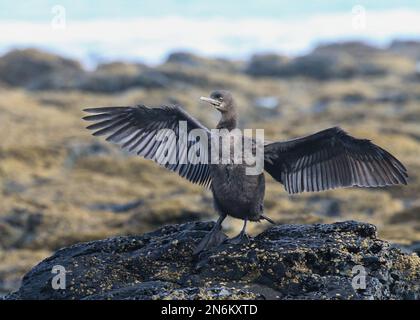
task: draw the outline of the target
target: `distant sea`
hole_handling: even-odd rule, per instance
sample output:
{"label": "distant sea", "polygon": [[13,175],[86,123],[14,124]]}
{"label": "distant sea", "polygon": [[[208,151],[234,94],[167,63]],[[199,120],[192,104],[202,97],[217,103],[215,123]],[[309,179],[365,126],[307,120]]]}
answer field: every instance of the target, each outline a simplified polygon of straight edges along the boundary
{"label": "distant sea", "polygon": [[79,59],[88,67],[101,62],[121,59],[155,64],[161,62],[171,51],[189,51],[205,56],[244,59],[255,53],[272,52],[289,55],[297,55],[306,53],[319,43],[350,40],[360,40],[384,46],[394,39],[420,40],[420,1],[404,0],[396,1],[386,0],[350,1],[346,0],[326,1],[302,1],[264,0],[260,1],[190,0],[132,1],[128,0],[114,1],[107,0],[95,1],[65,0],[61,1],[39,0],[23,1],[0,1],[0,54],[15,48],[35,47]]}

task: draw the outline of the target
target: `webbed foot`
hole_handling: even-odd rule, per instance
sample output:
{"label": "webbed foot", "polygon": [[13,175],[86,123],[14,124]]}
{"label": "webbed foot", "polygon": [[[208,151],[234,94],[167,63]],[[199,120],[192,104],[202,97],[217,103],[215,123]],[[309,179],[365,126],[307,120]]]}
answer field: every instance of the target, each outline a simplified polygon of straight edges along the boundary
{"label": "webbed foot", "polygon": [[197,255],[206,250],[210,249],[210,248],[218,246],[225,241],[227,237],[226,236],[222,231],[221,233],[222,225],[221,227],[223,220],[226,218],[226,214],[222,214],[219,218],[214,226],[209,233],[208,232],[205,236],[193,251],[193,255]]}
{"label": "webbed foot", "polygon": [[225,241],[225,243],[237,245],[242,244],[248,244],[250,241],[250,237],[244,232],[243,234],[241,231],[241,233],[234,237]]}
{"label": "webbed foot", "polygon": [[227,237],[222,231],[218,230],[212,230],[205,236],[197,246],[193,252],[194,255],[197,255],[204,251],[205,251],[211,248],[216,247],[223,243],[227,238]]}

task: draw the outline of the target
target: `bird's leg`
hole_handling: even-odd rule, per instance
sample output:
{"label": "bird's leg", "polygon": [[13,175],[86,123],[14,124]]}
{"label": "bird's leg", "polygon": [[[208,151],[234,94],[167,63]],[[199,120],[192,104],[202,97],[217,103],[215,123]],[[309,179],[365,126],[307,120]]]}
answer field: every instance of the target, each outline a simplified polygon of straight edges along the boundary
{"label": "bird's leg", "polygon": [[226,214],[221,214],[212,230],[207,234],[197,246],[192,254],[196,255],[212,247],[215,247],[221,244],[226,238],[226,236],[221,230],[223,220],[226,218]]}
{"label": "bird's leg", "polygon": [[226,241],[229,243],[232,244],[245,244],[249,243],[249,237],[246,233],[246,227],[248,219],[244,219],[244,222],[243,227],[239,234],[233,238],[232,238]]}

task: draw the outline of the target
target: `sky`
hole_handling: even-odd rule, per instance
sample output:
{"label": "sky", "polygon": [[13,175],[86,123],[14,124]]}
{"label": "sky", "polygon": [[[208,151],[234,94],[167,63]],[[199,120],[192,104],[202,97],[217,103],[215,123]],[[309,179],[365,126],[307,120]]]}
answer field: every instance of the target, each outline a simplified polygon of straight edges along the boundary
{"label": "sky", "polygon": [[215,0],[211,1],[197,0],[167,0],[141,1],[123,0],[119,1],[43,0],[32,0],[20,1],[0,0],[0,54],[14,48],[35,47],[79,59],[89,66],[103,61],[120,60],[138,61],[153,64],[160,63],[172,51],[189,51],[206,56],[245,59],[254,53],[269,52],[291,55],[305,54],[319,43],[359,39],[379,45],[386,45],[395,38],[410,39],[420,39],[420,0],[404,0],[395,1],[385,0],[352,1],[302,0],[286,1],[282,0],[238,1]]}

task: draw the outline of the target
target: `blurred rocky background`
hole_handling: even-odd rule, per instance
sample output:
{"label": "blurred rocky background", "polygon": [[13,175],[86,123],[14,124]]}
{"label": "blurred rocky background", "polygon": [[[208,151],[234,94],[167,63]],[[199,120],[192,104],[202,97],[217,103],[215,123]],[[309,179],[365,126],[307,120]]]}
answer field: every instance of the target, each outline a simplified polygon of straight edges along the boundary
{"label": "blurred rocky background", "polygon": [[[394,41],[388,48],[381,48],[360,42],[346,42],[322,44],[306,55],[293,57],[267,53],[256,55],[247,61],[205,58],[185,52],[172,52],[164,63],[153,66],[117,61],[99,65],[93,70],[87,70],[77,61],[34,49],[13,50],[0,57],[0,296],[18,288],[21,276],[37,263],[57,249],[74,243],[118,235],[137,235],[167,224],[215,218],[210,192],[189,183],[151,162],[125,154],[116,147],[90,135],[81,119],[84,107],[145,104],[152,106],[179,103],[210,128],[218,121],[218,113],[199,101],[199,97],[219,88],[231,90],[236,97],[240,111],[240,126],[247,128],[264,128],[266,139],[289,139],[337,125],[357,137],[369,138],[395,155],[408,167],[409,186],[377,189],[362,189],[356,188],[292,196],[287,195],[282,186],[268,177],[265,206],[267,215],[280,224],[295,223],[333,222],[352,219],[376,224],[380,237],[407,251],[419,253],[420,249],[420,41]],[[229,218],[225,226],[229,233],[237,232],[241,225],[240,221]],[[254,236],[268,226],[264,223],[253,223],[249,229]]]}

